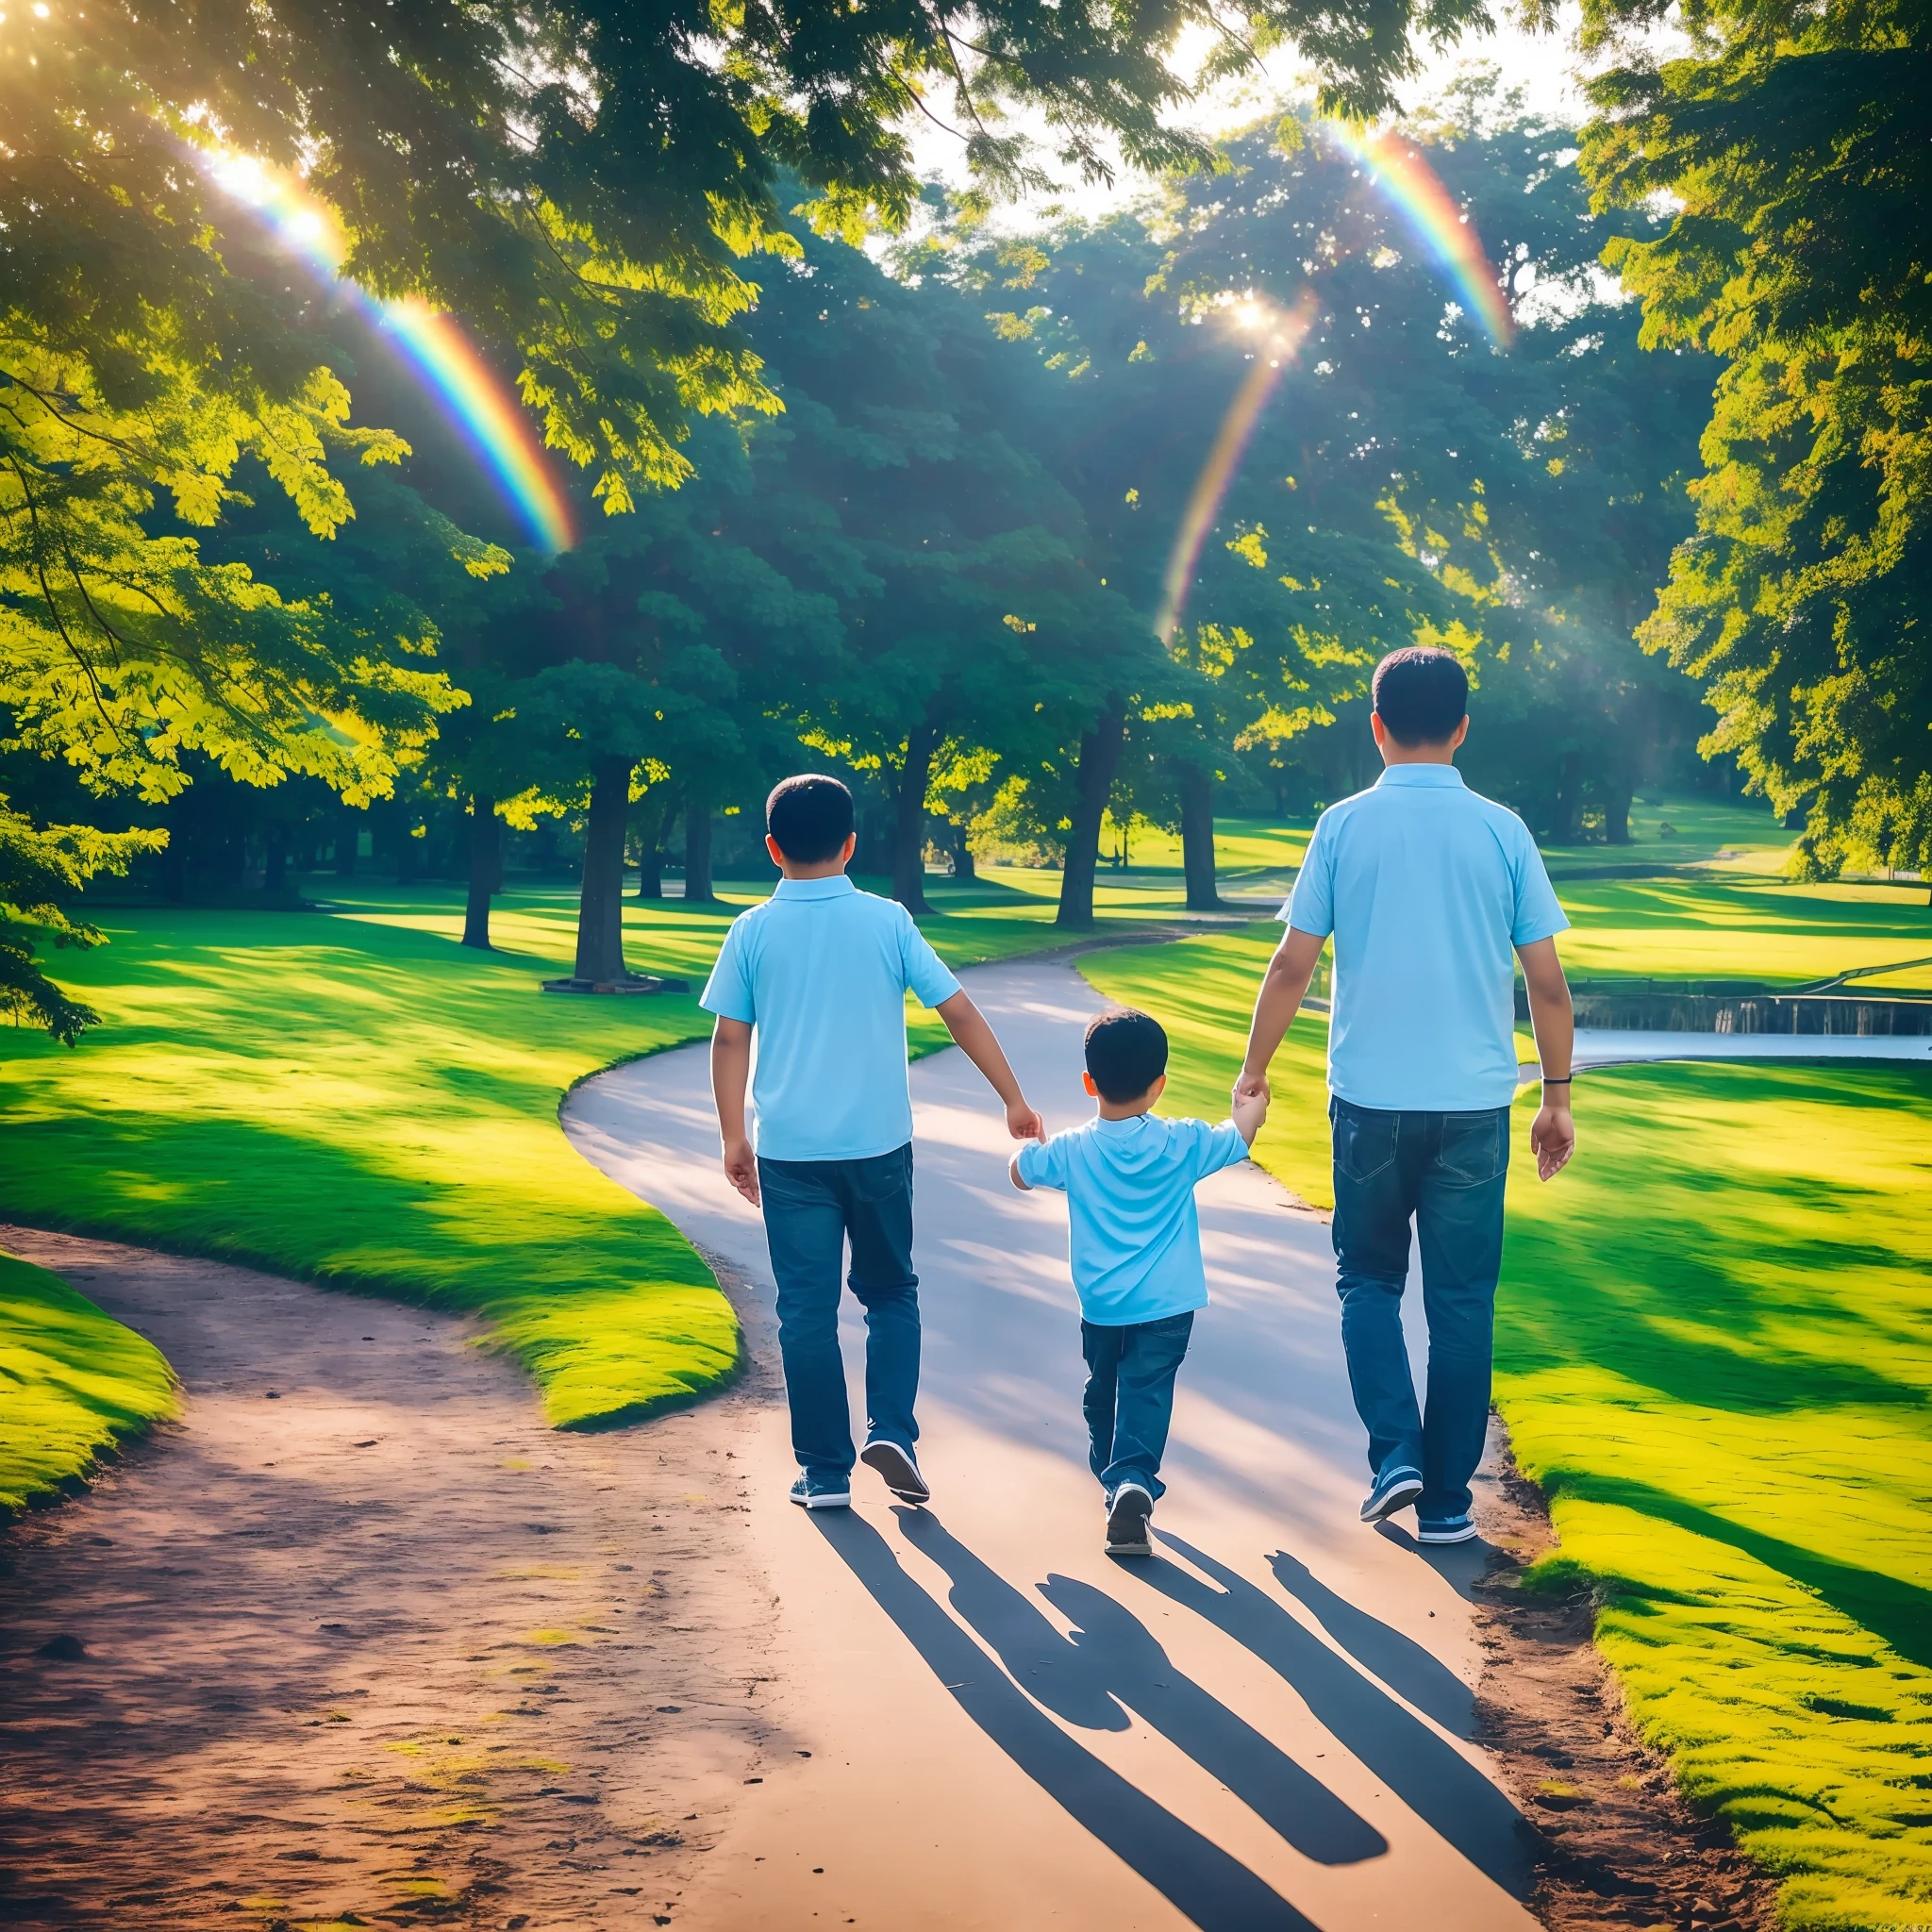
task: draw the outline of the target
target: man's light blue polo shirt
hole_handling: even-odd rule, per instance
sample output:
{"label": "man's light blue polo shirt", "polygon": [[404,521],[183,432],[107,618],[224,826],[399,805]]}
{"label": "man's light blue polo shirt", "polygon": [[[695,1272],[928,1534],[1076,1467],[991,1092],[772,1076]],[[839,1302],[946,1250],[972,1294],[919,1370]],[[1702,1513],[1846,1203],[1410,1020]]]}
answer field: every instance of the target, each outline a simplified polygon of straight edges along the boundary
{"label": "man's light blue polo shirt", "polygon": [[1019,1175],[1029,1186],[1062,1191],[1068,1194],[1071,1270],[1085,1321],[1099,1325],[1124,1325],[1155,1321],[1206,1307],[1208,1298],[1193,1188],[1205,1177],[1248,1157],[1248,1148],[1231,1121],[1212,1127],[1200,1121],[1142,1115],[1117,1121],[1096,1117],[1080,1128],[1024,1146],[1017,1157]]}
{"label": "man's light blue polo shirt", "polygon": [[1352,1105],[1377,1110],[1463,1111],[1508,1106],[1517,1091],[1512,949],[1554,935],[1568,927],[1531,834],[1518,815],[1469,790],[1454,766],[1428,763],[1390,766],[1374,788],[1338,803],[1321,816],[1283,917],[1293,929],[1335,940],[1328,1085]]}
{"label": "man's light blue polo shirt", "polygon": [[762,1158],[797,1162],[870,1158],[908,1143],[913,1127],[907,1070],[906,991],[934,1008],[961,988],[898,903],[860,891],[843,874],[808,880],[781,879],[770,899],[735,919],[699,1002],[707,1011],[755,1025],[756,1054],[753,1086],[755,1146]]}

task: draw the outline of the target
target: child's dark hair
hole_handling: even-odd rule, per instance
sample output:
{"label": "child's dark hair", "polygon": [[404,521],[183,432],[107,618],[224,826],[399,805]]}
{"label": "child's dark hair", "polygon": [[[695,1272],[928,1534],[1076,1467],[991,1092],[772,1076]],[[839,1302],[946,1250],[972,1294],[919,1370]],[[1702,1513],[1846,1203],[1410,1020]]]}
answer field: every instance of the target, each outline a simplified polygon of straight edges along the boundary
{"label": "child's dark hair", "polygon": [[1470,687],[1465,668],[1451,652],[1436,647],[1411,646],[1390,653],[1379,662],[1373,675],[1373,705],[1391,738],[1402,746],[1441,742],[1452,737],[1467,711]]}
{"label": "child's dark hair", "polygon": [[835,858],[854,829],[854,803],[848,788],[835,777],[819,774],[802,774],[784,778],[769,794],[766,806],[767,829],[788,859],[803,866]]}
{"label": "child's dark hair", "polygon": [[1085,1034],[1085,1065],[1103,1099],[1117,1104],[1130,1101],[1144,1093],[1166,1070],[1169,1044],[1164,1030],[1152,1016],[1141,1010],[1122,1008],[1103,1012],[1091,1021]]}

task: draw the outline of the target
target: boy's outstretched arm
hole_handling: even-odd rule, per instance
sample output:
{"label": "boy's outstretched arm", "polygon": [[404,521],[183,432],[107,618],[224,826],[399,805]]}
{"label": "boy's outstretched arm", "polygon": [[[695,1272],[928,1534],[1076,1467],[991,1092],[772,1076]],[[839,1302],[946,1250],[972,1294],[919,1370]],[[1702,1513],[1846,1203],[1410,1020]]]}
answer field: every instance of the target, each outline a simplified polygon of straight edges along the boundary
{"label": "boy's outstretched arm", "polygon": [[760,1199],[757,1162],[745,1128],[745,1100],[750,1072],[753,1024],[721,1016],[715,1021],[710,1056],[711,1085],[721,1130],[724,1169],[733,1188],[756,1207]]}
{"label": "boy's outstretched arm", "polygon": [[991,1027],[964,991],[952,994],[936,1008],[953,1039],[991,1085],[1005,1106],[1008,1128],[1014,1140],[1046,1140],[1041,1116],[1027,1102]]}
{"label": "boy's outstretched arm", "polygon": [[1542,1103],[1531,1128],[1531,1145],[1537,1158],[1540,1179],[1548,1181],[1567,1164],[1574,1150],[1575,1136],[1571,1105],[1574,1022],[1573,1004],[1553,937],[1518,947],[1542,1075]]}
{"label": "boy's outstretched arm", "polygon": [[1236,1098],[1257,1097],[1265,1101],[1270,1094],[1267,1069],[1302,1004],[1325,942],[1324,938],[1291,926],[1271,959],[1257,995],[1244,1061],[1234,1090]]}

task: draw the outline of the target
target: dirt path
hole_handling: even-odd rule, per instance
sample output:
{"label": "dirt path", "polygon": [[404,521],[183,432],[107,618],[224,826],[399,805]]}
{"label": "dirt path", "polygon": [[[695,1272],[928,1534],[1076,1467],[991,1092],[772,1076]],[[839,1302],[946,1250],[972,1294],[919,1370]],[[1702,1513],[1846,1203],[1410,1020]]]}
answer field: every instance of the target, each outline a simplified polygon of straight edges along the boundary
{"label": "dirt path", "polygon": [[[1355,1518],[1366,1469],[1341,1355],[1328,1229],[1252,1166],[1219,1174],[1200,1191],[1214,1307],[1200,1319],[1182,1379],[1155,1562],[1107,1560],[1077,1404],[1082,1372],[1058,1199],[1009,1189],[1001,1123],[970,1065],[945,1053],[913,1068],[924,1353],[922,1456],[936,1492],[929,1513],[897,1509],[863,1471],[850,1515],[807,1518],[783,1501],[792,1470],[780,1412],[767,1414],[752,1466],[751,1547],[781,1600],[772,1648],[776,1712],[812,1758],[782,1757],[735,1810],[692,1897],[691,1925],[724,1932],[840,1924],[1000,1932],[1037,1927],[1365,1932],[1524,1932],[1535,1840],[1472,1735],[1484,1652],[1471,1594],[1488,1561],[1479,1544],[1424,1555],[1403,1528],[1365,1531]],[[758,1222],[719,1175],[703,1050],[681,1050],[611,1071],[573,1094],[564,1125],[586,1157],[653,1201],[757,1285],[754,1344],[769,1352],[769,1279]],[[1098,997],[1067,964],[1037,961],[974,971],[969,982],[1056,1127],[1080,1119],[1079,1037]]]}
{"label": "dirt path", "polygon": [[0,1924],[18,1926],[223,1927],[305,1923],[582,1928],[682,1924],[693,1866],[748,1777],[788,1746],[764,1717],[771,1603],[741,1513],[759,1390],[622,1434],[568,1437],[548,1431],[521,1372],[475,1348],[472,1325],[391,1304],[317,1291],[242,1270],[3,1226],[0,1245],[55,1271],[160,1345],[186,1384],[185,1415],[77,1500],[0,1531]]}

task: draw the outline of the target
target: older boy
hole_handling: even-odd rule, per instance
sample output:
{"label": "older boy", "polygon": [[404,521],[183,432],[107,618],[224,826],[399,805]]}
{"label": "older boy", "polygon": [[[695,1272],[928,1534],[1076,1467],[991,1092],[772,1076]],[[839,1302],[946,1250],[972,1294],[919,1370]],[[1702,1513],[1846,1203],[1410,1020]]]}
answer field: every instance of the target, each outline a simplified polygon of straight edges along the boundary
{"label": "older boy", "polygon": [[[1336,943],[1329,1053],[1335,1208],[1333,1225],[1344,1347],[1355,1402],[1368,1431],[1372,1486],[1359,1515],[1372,1524],[1414,1502],[1421,1543],[1448,1544],[1474,1538],[1469,1484],[1483,1451],[1490,1398],[1494,1296],[1501,1265],[1511,1103],[1516,1090],[1512,948],[1522,963],[1541,1066],[1542,1100],[1529,1137],[1545,1181],[1571,1158],[1572,1009],[1553,936],[1568,927],[1531,835],[1517,815],[1466,789],[1452,760],[1468,733],[1468,676],[1450,652],[1416,647],[1388,655],[1374,673],[1373,735],[1387,766],[1377,784],[1322,814],[1283,917],[1289,926],[1259,991],[1237,1096],[1268,1093],[1267,1067],[1300,1005],[1327,936]],[[1417,1406],[1399,1311],[1409,1264],[1411,1218],[1418,1229],[1429,1347],[1426,1415]]]}
{"label": "older boy", "polygon": [[1095,1117],[1082,1127],[1018,1151],[1008,1167],[1015,1187],[1050,1187],[1068,1195],[1071,1269],[1081,1309],[1091,1467],[1104,1489],[1108,1555],[1151,1556],[1148,1521],[1164,1489],[1158,1474],[1171,1423],[1175,1375],[1191,1339],[1194,1313],[1208,1303],[1193,1190],[1202,1179],[1246,1158],[1267,1110],[1265,1096],[1238,1100],[1231,1121],[1215,1127],[1196,1119],[1158,1119],[1151,1113],[1166,1086],[1167,1039],[1158,1022],[1142,1011],[1123,1009],[1098,1015],[1086,1029],[1083,1086],[1098,1104]]}
{"label": "older boy", "polygon": [[[770,900],[734,920],[700,1003],[716,1017],[710,1066],[727,1179],[763,1213],[774,1274],[794,1452],[801,1470],[791,1500],[809,1509],[847,1506],[854,1452],[838,1324],[841,1260],[850,1241],[849,1286],[866,1311],[867,1441],[859,1456],[901,1500],[923,1505],[930,1495],[914,1454],[921,1329],[912,1260],[912,1119],[907,1071],[906,992],[934,1010],[1005,1103],[1008,1129],[1017,1140],[1044,1134],[988,1024],[899,904],[859,891],[844,874],[855,848],[853,802],[848,789],[832,776],[802,774],[783,780],[767,799],[767,850],[783,875]],[[756,1034],[756,1151],[746,1130],[745,1097]]]}

